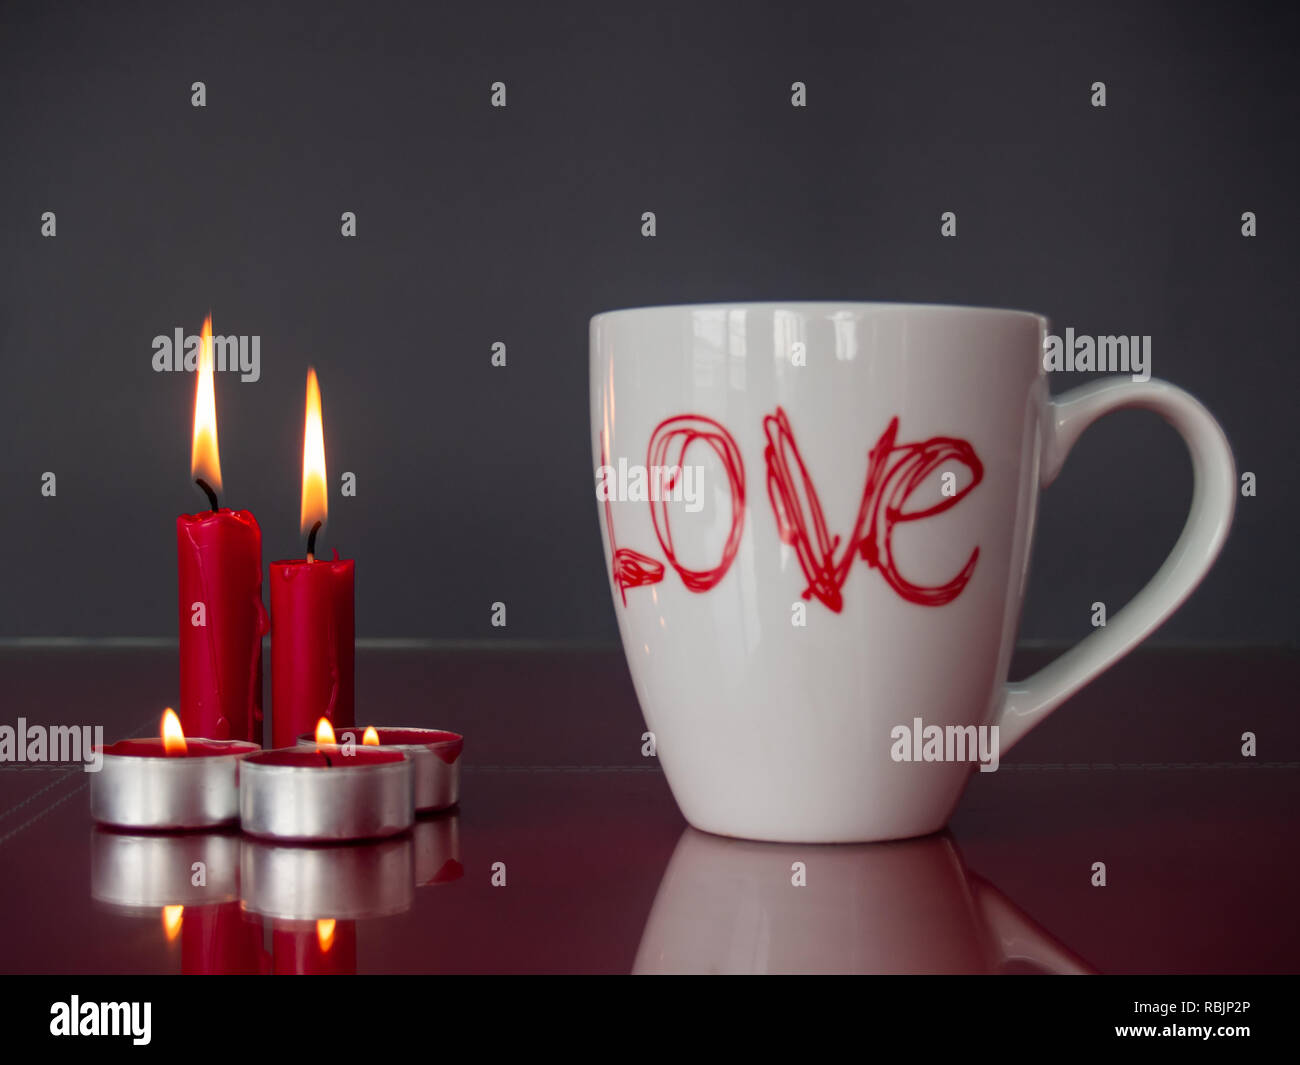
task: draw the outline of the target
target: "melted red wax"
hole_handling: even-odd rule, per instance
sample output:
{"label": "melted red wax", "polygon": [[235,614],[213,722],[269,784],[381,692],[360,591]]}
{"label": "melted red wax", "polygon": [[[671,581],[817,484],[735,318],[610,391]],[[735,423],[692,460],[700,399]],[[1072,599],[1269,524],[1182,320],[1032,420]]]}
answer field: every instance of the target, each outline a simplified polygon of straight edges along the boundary
{"label": "melted red wax", "polygon": [[338,746],[322,745],[318,748],[292,748],[268,751],[252,756],[250,761],[260,765],[311,768],[366,766],[402,762],[406,756],[400,751],[354,746],[348,755]]}
{"label": "melted red wax", "polygon": [[[337,745],[343,745],[351,734],[351,742],[362,746],[362,738],[367,728],[374,728],[381,745],[392,746],[396,745],[427,746],[447,764],[453,764],[463,752],[463,735],[449,731],[433,729],[389,727],[354,725],[336,732]],[[303,741],[314,741],[314,732],[299,736],[300,745]]]}
{"label": "melted red wax", "polygon": [[168,754],[160,737],[146,737],[121,740],[102,748],[104,755],[110,755],[155,758],[215,757],[247,753],[259,749],[257,745],[246,742],[199,739],[186,739],[186,753]]}

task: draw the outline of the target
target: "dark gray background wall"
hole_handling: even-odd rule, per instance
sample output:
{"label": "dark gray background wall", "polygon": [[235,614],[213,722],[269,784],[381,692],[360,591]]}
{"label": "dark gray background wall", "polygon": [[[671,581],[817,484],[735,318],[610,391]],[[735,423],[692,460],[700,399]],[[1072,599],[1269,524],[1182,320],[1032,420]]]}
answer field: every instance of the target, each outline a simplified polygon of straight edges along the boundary
{"label": "dark gray background wall", "polygon": [[[217,382],[226,502],[258,514],[267,559],[301,555],[297,526],[304,369],[314,363],[323,385],[333,513],[322,544],[357,559],[360,636],[489,637],[491,602],[508,602],[510,638],[616,639],[593,498],[587,419],[587,317],[621,305],[735,299],[853,298],[973,303],[1037,309],[1084,334],[1151,334],[1155,373],[1197,393],[1221,418],[1242,467],[1259,478],[1217,568],[1162,639],[1297,642],[1296,618],[1296,10],[1275,4],[527,3],[281,5],[225,4],[4,4],[0,17],[0,357],[2,637],[167,635],[175,632],[174,515],[202,507],[187,474],[193,378],[151,370],[151,339],[214,313],[216,332],[262,336],[262,380]],[[1085,633],[1092,601],[1124,602],[1158,566],[1182,526],[1191,471],[1179,439],[1151,415],[1122,414],[1091,430],[1045,498],[1023,636],[1066,640]],[[940,238],[939,215],[958,212],[958,238]],[[338,497],[341,471],[357,473],[357,498]],[[790,107],[792,81],[807,82],[808,107]],[[489,106],[491,82],[506,82],[508,107]],[[340,236],[340,213],[357,213],[357,239]],[[41,472],[57,472],[58,496],[41,498]],[[508,368],[490,366],[492,342],[508,344]],[[57,212],[57,237],[40,236],[41,212]],[[1260,235],[1242,238],[1240,215],[1255,211]],[[1108,107],[1090,106],[1092,82],[1105,81]],[[658,236],[639,235],[645,210],[657,212]],[[195,80],[207,83],[207,108],[190,106]],[[1058,393],[1083,379],[1059,374]]]}

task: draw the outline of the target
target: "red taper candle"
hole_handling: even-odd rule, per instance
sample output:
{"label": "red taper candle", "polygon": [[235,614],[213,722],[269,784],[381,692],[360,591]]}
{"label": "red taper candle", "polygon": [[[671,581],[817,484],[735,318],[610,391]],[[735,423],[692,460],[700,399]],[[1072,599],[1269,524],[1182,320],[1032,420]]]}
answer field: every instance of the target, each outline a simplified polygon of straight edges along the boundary
{"label": "red taper candle", "polygon": [[354,725],[354,563],[350,560],[316,560],[315,539],[327,516],[326,473],[319,388],[314,369],[308,372],[304,438],[301,530],[308,537],[307,558],[271,563],[272,659],[272,721],[273,747],[292,747],[301,733],[313,731],[322,716],[337,729]]}
{"label": "red taper candle", "polygon": [[238,900],[224,903],[186,908],[183,914],[182,939],[182,975],[254,975],[267,972],[271,965],[263,946],[263,933],[261,920],[246,912]]}
{"label": "red taper candle", "polygon": [[262,637],[270,628],[262,598],[261,530],[251,512],[220,508],[217,499],[221,484],[213,378],[211,317],[204,322],[196,384],[191,473],[212,504],[206,512],[179,515],[176,525],[178,570],[180,717],[183,730],[188,736],[261,742]]}
{"label": "red taper candle", "polygon": [[272,651],[272,719],[273,747],[292,747],[302,733],[311,731],[320,717],[328,718],[337,729],[354,725],[354,561],[334,559],[278,561],[271,563]]}

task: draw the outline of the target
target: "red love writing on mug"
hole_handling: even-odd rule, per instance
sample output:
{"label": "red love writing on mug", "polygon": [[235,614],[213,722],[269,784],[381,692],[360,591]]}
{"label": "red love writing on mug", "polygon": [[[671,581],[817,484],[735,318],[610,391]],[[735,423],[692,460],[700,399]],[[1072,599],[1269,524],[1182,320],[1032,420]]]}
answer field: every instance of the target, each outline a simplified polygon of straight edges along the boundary
{"label": "red love writing on mug", "polygon": [[[843,609],[842,590],[853,562],[858,557],[877,570],[900,597],[917,605],[942,606],[959,596],[972,575],[980,553],[976,545],[964,566],[949,580],[939,585],[916,585],[899,572],[891,545],[896,525],[923,520],[955,507],[983,479],[983,465],[968,441],[939,435],[918,443],[896,443],[900,420],[894,416],[869,452],[864,486],[852,530],[847,539],[831,532],[813,479],[801,454],[786,412],[779,407],[763,420],[767,491],[782,542],[793,548],[807,583],[801,594],[806,600],[815,597],[836,614]],[[717,420],[689,413],[664,420],[654,430],[647,449],[647,469],[666,471],[662,492],[649,499],[654,530],[665,558],[690,591],[703,593],[717,585],[733,564],[743,531],[746,483],[743,460],[733,435]],[[725,469],[731,503],[730,529],[716,565],[703,569],[689,568],[680,562],[674,547],[668,504],[691,445],[709,446]],[[629,548],[616,546],[609,490],[602,493],[613,560],[613,579],[626,605],[626,589],[660,583],[665,569],[657,559]],[[955,474],[935,502],[909,510],[906,504],[936,472],[955,463],[970,472],[968,482],[957,488]],[[602,440],[602,474],[610,469]]]}

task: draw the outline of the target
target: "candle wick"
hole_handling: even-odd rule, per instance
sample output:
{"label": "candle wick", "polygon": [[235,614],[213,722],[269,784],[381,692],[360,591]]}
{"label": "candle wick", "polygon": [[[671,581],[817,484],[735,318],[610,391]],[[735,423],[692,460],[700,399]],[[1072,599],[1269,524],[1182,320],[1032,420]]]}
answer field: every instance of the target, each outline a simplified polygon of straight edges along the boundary
{"label": "candle wick", "polygon": [[315,561],[315,548],[317,535],[322,526],[322,522],[318,521],[313,525],[308,535],[307,548],[307,560],[310,564]]}
{"label": "candle wick", "polygon": [[209,501],[211,510],[215,512],[219,509],[217,495],[208,483],[201,478],[197,478],[195,482],[206,495]]}

